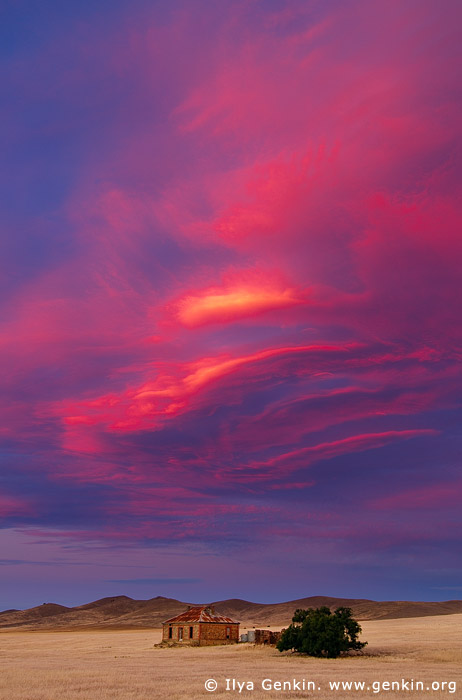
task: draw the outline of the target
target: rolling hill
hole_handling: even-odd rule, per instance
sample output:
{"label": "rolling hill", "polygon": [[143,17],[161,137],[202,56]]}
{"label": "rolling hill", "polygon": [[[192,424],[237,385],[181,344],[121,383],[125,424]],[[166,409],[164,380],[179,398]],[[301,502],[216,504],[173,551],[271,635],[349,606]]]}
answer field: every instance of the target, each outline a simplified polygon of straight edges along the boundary
{"label": "rolling hill", "polygon": [[[147,600],[136,600],[126,596],[118,596],[105,598],[75,607],[68,607],[52,603],[45,603],[39,606],[24,610],[6,610],[0,613],[0,628],[42,629],[59,630],[90,628],[112,628],[127,629],[160,627],[163,621],[182,612],[191,604],[160,596]],[[241,622],[242,626],[252,626],[259,627],[288,625],[295,609],[326,605],[332,608],[343,606],[352,608],[354,616],[360,620],[373,620],[412,617],[419,617],[462,613],[462,600],[455,600],[442,602],[376,601],[364,599],[349,599],[315,596],[281,603],[269,604],[254,603],[238,599],[231,599],[212,603],[217,611]]]}

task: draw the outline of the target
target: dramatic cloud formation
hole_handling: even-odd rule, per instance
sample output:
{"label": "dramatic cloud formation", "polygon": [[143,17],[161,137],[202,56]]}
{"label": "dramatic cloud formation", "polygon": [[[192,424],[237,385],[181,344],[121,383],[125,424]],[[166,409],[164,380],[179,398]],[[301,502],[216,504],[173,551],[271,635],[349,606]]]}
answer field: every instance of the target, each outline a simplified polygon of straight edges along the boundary
{"label": "dramatic cloud formation", "polygon": [[[28,569],[42,591],[54,579],[68,594],[46,593],[65,602],[114,591],[149,596],[163,593],[201,600],[229,595],[273,600],[316,593],[359,596],[433,598],[460,581],[457,538],[460,453],[462,210],[458,152],[461,114],[459,83],[461,64],[457,33],[462,8],[453,0],[442,9],[425,0],[402,3],[247,1],[150,3],[50,3],[44,13],[7,9],[2,54],[6,69],[2,138],[6,168],[2,183],[0,359],[2,368],[0,516],[7,560],[25,564],[5,566],[13,606],[17,590],[34,602],[18,572]],[[71,549],[81,574],[73,579],[60,563]],[[265,593],[258,583],[271,569],[273,573]],[[273,570],[294,572],[289,585]]]}

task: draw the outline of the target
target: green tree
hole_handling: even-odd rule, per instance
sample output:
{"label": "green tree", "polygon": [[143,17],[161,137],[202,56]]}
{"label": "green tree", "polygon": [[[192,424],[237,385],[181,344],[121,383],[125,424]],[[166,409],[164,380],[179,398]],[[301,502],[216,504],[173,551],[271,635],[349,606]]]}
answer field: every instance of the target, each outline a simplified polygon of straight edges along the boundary
{"label": "green tree", "polygon": [[358,636],[361,632],[361,628],[357,621],[352,617],[352,609],[344,607],[339,607],[332,613],[328,607],[324,606],[319,608],[304,610],[300,609],[296,610],[292,619],[292,623],[283,633],[277,647],[279,651],[293,650],[312,656],[333,658],[337,657],[343,652],[362,649],[367,643],[358,641]]}

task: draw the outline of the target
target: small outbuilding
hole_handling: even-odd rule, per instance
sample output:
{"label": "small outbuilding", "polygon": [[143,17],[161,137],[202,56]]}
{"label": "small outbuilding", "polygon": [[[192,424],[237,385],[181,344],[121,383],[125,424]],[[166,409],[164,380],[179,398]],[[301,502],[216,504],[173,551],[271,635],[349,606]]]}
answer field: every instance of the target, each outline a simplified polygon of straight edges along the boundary
{"label": "small outbuilding", "polygon": [[169,644],[181,644],[198,646],[205,645],[233,644],[239,642],[239,623],[226,616],[216,614],[213,607],[209,606],[191,607],[179,615],[164,622],[162,642]]}
{"label": "small outbuilding", "polygon": [[284,630],[278,631],[274,631],[267,629],[252,629],[240,635],[240,641],[243,643],[252,643],[258,645],[276,645],[279,641]]}

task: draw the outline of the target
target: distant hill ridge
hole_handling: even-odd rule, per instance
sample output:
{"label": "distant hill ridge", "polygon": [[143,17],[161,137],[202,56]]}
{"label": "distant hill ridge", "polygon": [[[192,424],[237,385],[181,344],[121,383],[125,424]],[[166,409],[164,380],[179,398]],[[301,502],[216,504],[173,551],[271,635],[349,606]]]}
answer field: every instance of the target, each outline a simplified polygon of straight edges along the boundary
{"label": "distant hill ridge", "polygon": [[[163,621],[184,611],[191,604],[160,596],[146,600],[137,600],[123,596],[108,597],[75,607],[68,607],[53,603],[45,603],[39,606],[24,610],[6,610],[0,613],[0,628],[51,629],[103,628],[126,629],[160,627]],[[358,620],[372,620],[442,615],[462,613],[462,600],[438,602],[381,601],[314,596],[281,603],[269,604],[251,602],[239,599],[231,599],[212,603],[217,612],[241,622],[242,626],[281,626],[289,623],[294,611],[298,608],[318,607],[324,604],[332,609],[341,606],[351,607],[354,615]]]}

